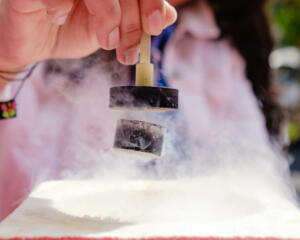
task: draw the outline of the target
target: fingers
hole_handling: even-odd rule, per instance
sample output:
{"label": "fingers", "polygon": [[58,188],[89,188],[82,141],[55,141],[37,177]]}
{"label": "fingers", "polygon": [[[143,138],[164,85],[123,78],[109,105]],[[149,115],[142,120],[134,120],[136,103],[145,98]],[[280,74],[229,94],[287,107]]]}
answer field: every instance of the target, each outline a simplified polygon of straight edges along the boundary
{"label": "fingers", "polygon": [[106,50],[117,49],[117,55],[120,62],[127,64],[132,64],[136,62],[138,57],[139,46],[140,38],[141,40],[142,29],[152,35],[158,35],[167,26],[173,23],[176,19],[176,10],[164,0],[100,0],[84,0],[85,3],[90,14],[90,21],[92,28],[96,33],[100,47],[106,49]]}
{"label": "fingers", "polygon": [[43,10],[46,10],[48,16],[51,21],[56,24],[59,25],[63,24],[66,21],[67,17],[73,6],[73,0],[25,0],[27,1],[21,0],[9,0],[9,3],[12,8],[16,11],[20,13],[32,13]]}
{"label": "fingers", "polygon": [[90,14],[90,21],[92,28],[96,33],[100,46],[105,49],[108,50],[114,49],[118,47],[120,40],[120,32],[121,14],[121,10],[119,0],[84,0]]}
{"label": "fingers", "polygon": [[175,22],[177,16],[176,11],[170,4],[163,0],[120,0],[122,15],[120,30],[121,30],[121,38],[120,45],[117,49],[117,56],[119,61],[124,64],[134,64],[138,61],[139,45],[143,30],[152,35],[160,34],[163,29],[171,24]]}
{"label": "fingers", "polygon": [[163,28],[164,10],[164,0],[150,0],[152,1],[146,0],[140,0],[143,28],[148,34],[156,35],[160,34]]}
{"label": "fingers", "polygon": [[158,35],[161,33],[164,28],[170,25],[175,22],[177,16],[176,14],[176,10],[169,4],[164,0],[140,0],[140,4],[142,17],[142,22],[144,31],[151,35]]}
{"label": "fingers", "polygon": [[[137,61],[139,49],[139,44],[143,30],[151,35],[159,35],[164,28],[173,23],[176,19],[176,10],[164,0],[75,0],[2,0],[15,10],[14,13],[21,16],[31,16],[35,15],[34,20],[37,26],[43,20],[46,12],[52,22],[59,25],[63,24],[68,18],[68,24],[66,28],[77,24],[85,28],[85,33],[89,35],[89,38],[98,43],[98,47],[108,50],[117,49],[117,55],[120,62],[127,64],[133,64]],[[46,19],[44,27],[49,27]],[[80,14],[83,9],[86,14]],[[26,20],[33,22],[32,18]],[[79,3],[82,8],[78,8]],[[23,18],[19,18],[21,22]],[[85,24],[80,24],[85,21]]]}
{"label": "fingers", "polygon": [[140,19],[140,11],[139,4],[138,0],[120,0],[120,3],[122,11],[122,16],[120,28],[121,30],[121,40],[120,45],[117,49],[117,56],[119,61],[124,64],[135,64],[138,59],[139,49],[139,45],[142,34],[142,27]]}

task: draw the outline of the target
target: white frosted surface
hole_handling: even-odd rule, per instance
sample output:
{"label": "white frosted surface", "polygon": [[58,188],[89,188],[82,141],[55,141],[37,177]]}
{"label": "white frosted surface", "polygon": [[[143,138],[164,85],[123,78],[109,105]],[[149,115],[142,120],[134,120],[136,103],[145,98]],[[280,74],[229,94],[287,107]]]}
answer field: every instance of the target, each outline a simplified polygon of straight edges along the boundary
{"label": "white frosted surface", "polygon": [[[114,180],[68,181],[46,182],[38,186],[26,201],[10,216],[0,224],[0,237],[33,237],[46,236],[50,237],[73,236],[98,237],[143,237],[158,236],[162,237],[173,236],[216,236],[231,237],[235,236],[278,237],[300,238],[300,213],[293,200],[287,197],[286,193],[273,185],[281,185],[276,183],[276,178],[259,172],[255,169],[245,168],[238,171],[232,171],[224,169],[216,174],[200,177],[196,179],[161,180]],[[242,181],[238,181],[243,176]]]}

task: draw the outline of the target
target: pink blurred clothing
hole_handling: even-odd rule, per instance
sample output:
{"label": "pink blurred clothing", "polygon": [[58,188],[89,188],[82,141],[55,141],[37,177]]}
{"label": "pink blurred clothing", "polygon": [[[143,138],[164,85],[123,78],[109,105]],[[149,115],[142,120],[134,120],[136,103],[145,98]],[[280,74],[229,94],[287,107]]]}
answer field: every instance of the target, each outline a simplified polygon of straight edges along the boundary
{"label": "pink blurred clothing", "polygon": [[[86,86],[75,90],[80,97],[74,97],[68,89],[72,87],[63,80],[45,81],[43,64],[34,74],[30,80],[25,86],[18,99],[18,119],[0,122],[1,135],[0,140],[0,220],[7,216],[18,206],[31,190],[38,178],[51,179],[59,178],[62,171],[74,167],[73,159],[76,155],[76,146],[83,142],[92,145],[99,141],[103,149],[110,149],[113,135],[110,130],[114,128],[114,118],[116,113],[108,109],[108,90],[111,85],[128,85],[128,79],[124,73],[122,81],[112,83],[106,72],[98,76],[100,84],[96,83],[90,87]],[[223,126],[227,123],[235,128],[236,132],[247,136],[257,142],[267,142],[267,134],[264,125],[264,119],[252,90],[251,86],[245,75],[245,63],[237,51],[225,40],[216,40],[220,33],[215,23],[213,15],[208,5],[203,1],[199,1],[198,6],[182,10],[176,31],[166,46],[165,55],[163,62],[163,70],[168,79],[170,87],[178,88],[180,93],[180,108],[183,112],[186,120],[186,129],[191,139],[200,140],[206,138],[216,126]],[[60,91],[65,88],[67,93]],[[94,96],[89,99],[88,95]],[[98,100],[95,102],[88,99]]]}

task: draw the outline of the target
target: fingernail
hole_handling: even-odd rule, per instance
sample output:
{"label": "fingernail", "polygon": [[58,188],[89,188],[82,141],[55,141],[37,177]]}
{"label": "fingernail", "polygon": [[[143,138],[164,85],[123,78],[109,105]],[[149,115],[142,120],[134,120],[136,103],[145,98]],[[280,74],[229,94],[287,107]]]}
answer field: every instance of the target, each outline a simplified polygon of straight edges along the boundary
{"label": "fingernail", "polygon": [[57,25],[63,25],[66,21],[68,17],[68,14],[66,14],[62,16],[54,17],[52,20],[52,22]]}
{"label": "fingernail", "polygon": [[152,13],[152,14],[148,16],[148,24],[149,30],[151,33],[152,34],[159,34],[162,30],[162,20],[161,11],[157,10]]}
{"label": "fingernail", "polygon": [[109,48],[111,48],[112,49],[117,47],[119,43],[120,38],[120,34],[119,27],[115,28],[109,35],[108,40]]}
{"label": "fingernail", "polygon": [[125,60],[126,64],[130,64],[128,65],[134,64],[138,61],[139,53],[139,46],[134,46],[136,47],[133,47],[129,49],[125,52]]}

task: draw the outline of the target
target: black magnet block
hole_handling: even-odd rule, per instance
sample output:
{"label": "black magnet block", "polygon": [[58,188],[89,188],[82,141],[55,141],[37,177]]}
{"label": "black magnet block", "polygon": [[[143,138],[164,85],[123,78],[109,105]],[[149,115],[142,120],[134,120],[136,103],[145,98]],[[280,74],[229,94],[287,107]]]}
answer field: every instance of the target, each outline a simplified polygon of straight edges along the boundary
{"label": "black magnet block", "polygon": [[163,147],[164,134],[165,130],[162,126],[155,124],[141,121],[133,120],[125,120],[123,119],[118,121],[117,127],[114,144],[114,147],[118,149],[134,151],[153,155],[153,157],[161,155]]}
{"label": "black magnet block", "polygon": [[174,110],[178,109],[178,91],[177,89],[158,87],[131,86],[123,86],[119,87],[114,87],[110,89],[110,108],[117,109],[123,108],[127,109],[138,110],[150,110],[163,111]]}

